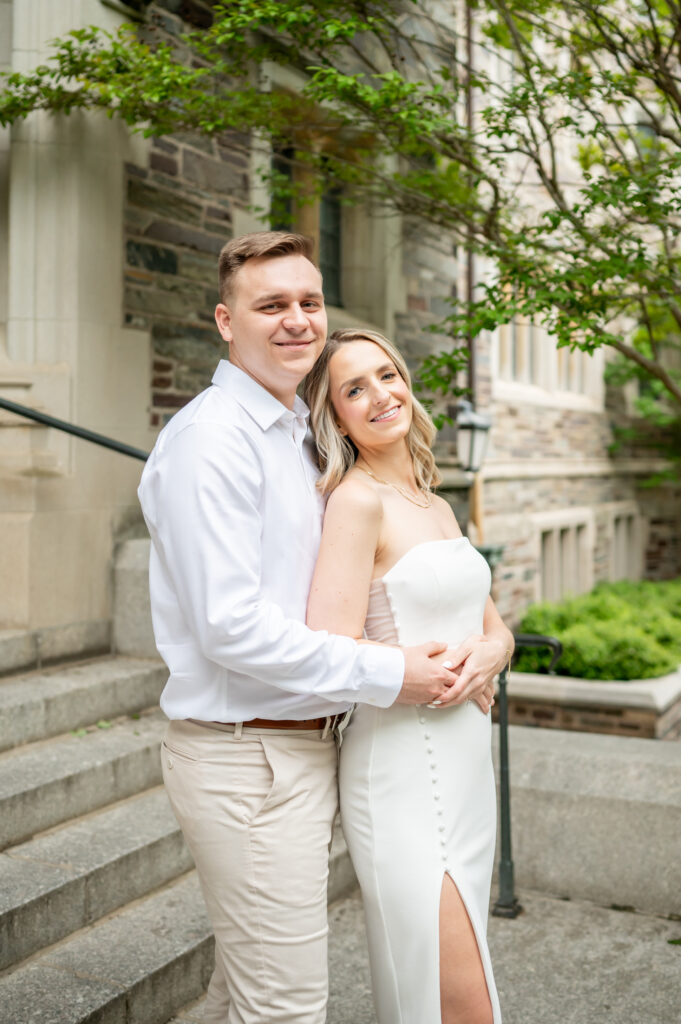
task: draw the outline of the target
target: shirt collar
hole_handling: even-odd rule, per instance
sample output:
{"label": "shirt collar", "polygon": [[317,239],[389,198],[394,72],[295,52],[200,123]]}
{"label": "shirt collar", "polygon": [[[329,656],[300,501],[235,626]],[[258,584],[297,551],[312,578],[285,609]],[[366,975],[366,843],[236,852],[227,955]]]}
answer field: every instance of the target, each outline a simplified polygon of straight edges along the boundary
{"label": "shirt collar", "polygon": [[299,396],[295,396],[293,411],[288,409],[262,386],[246,373],[226,360],[221,359],[211,381],[236,400],[264,431],[280,420],[286,423],[296,423],[306,431],[309,409]]}

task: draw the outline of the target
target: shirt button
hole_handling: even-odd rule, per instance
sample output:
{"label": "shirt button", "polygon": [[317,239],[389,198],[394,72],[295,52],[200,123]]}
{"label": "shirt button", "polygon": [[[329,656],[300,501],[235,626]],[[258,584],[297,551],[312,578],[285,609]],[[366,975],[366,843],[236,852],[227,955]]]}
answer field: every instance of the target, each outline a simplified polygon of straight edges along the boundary
{"label": "shirt button", "polygon": [[436,793],[433,794],[435,800],[439,800],[440,798],[440,794],[436,792]]}
{"label": "shirt button", "polygon": [[173,766],[173,762],[172,758],[168,757],[167,760],[167,766],[169,770],[172,770]]}
{"label": "shirt button", "polygon": [[439,781],[437,776],[435,775],[433,775],[431,780],[433,784],[437,784],[438,780]]}
{"label": "shirt button", "polygon": [[419,720],[420,724],[425,724],[425,719],[423,716],[419,716]]}
{"label": "shirt button", "polygon": [[438,826],[438,829],[441,833],[445,831],[445,827],[444,824],[442,824]]}
{"label": "shirt button", "polygon": [[438,808],[436,812],[436,813],[438,816],[442,816],[443,812],[441,808]]}
{"label": "shirt button", "polygon": [[427,732],[424,733],[424,737],[426,740],[430,740],[430,734]]}
{"label": "shirt button", "polygon": [[441,838],[440,841],[441,846],[445,847],[446,845],[446,840],[443,838]]}
{"label": "shirt button", "polygon": [[433,749],[432,746],[428,746],[426,749],[428,754],[432,754],[433,753]]}
{"label": "shirt button", "polygon": [[437,767],[437,763],[435,761],[431,761],[429,766],[430,766],[431,769],[435,769]]}

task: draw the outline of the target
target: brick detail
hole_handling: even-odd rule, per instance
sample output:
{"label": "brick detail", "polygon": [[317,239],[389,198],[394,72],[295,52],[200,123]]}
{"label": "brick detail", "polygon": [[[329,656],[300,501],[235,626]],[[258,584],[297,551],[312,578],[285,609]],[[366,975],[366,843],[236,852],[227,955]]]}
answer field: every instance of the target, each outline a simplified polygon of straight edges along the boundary
{"label": "brick detail", "polygon": [[[681,737],[681,699],[663,714],[659,715],[653,711],[609,706],[596,706],[586,707],[553,704],[549,701],[533,701],[508,695],[509,724],[565,730],[662,739],[677,739]],[[498,722],[498,710],[496,706],[493,711],[494,720]]]}

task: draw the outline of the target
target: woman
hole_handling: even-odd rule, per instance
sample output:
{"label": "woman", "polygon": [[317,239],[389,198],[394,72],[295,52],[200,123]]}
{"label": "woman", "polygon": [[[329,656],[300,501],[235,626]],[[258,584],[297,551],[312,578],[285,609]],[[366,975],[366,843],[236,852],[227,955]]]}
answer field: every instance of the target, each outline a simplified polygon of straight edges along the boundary
{"label": "woman", "polygon": [[509,659],[514,643],[489,597],[490,575],[487,564],[462,535],[448,503],[430,491],[439,479],[430,447],[435,431],[430,419],[411,393],[409,374],[401,356],[387,339],[372,331],[346,330],[334,332],[304,386],[319,453],[321,492],[329,495],[320,552],[307,608],[310,627],[387,643],[414,644],[440,639],[454,648],[459,679],[444,699],[426,707],[396,705],[384,710],[360,704],[344,736],[340,768],[342,825],[363,893],[375,1001],[379,1024],[500,1024],[501,1019],[486,940],[486,924],[496,827],[495,792],[491,758],[492,679]]}

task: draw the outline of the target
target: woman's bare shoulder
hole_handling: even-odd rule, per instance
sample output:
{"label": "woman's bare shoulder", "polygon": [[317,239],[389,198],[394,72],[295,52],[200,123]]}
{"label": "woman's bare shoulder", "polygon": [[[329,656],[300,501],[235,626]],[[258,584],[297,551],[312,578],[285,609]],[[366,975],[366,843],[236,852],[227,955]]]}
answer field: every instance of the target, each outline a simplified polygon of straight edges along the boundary
{"label": "woman's bare shoulder", "polygon": [[448,524],[454,524],[460,532],[460,528],[450,504],[446,499],[439,495],[433,494],[432,496],[433,506]]}
{"label": "woman's bare shoulder", "polygon": [[335,514],[360,514],[374,518],[380,518],[382,514],[382,502],[377,490],[370,480],[365,480],[362,474],[350,471],[329,496],[327,504],[327,513],[330,509]]}

